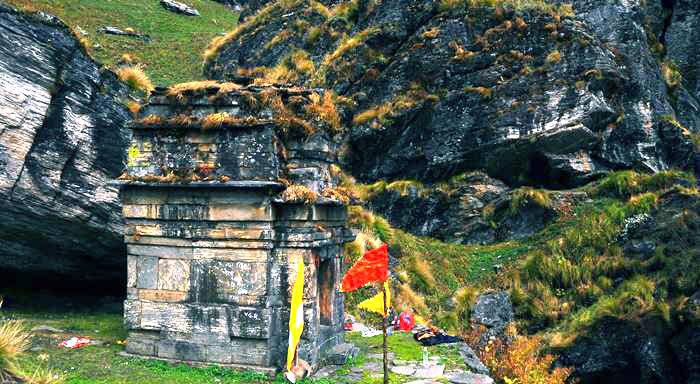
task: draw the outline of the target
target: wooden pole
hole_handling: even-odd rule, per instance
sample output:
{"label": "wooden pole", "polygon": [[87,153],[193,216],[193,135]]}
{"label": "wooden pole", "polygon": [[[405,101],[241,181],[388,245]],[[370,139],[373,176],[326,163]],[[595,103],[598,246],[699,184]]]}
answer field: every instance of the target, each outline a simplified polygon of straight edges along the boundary
{"label": "wooden pole", "polygon": [[387,319],[388,315],[387,300],[387,293],[384,284],[382,284],[381,287],[383,294],[383,306],[384,310],[383,323],[383,358],[384,384],[389,384],[388,365],[388,353],[387,330]]}

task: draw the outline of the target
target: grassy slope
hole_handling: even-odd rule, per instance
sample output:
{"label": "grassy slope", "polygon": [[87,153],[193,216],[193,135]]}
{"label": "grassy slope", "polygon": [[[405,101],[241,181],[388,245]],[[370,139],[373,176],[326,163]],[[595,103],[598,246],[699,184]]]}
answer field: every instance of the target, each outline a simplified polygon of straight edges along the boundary
{"label": "grassy slope", "polygon": [[[569,340],[602,316],[611,315],[622,318],[634,319],[649,313],[663,312],[666,319],[673,319],[673,310],[669,315],[669,306],[698,289],[696,278],[699,269],[691,250],[656,255],[647,262],[625,256],[616,239],[626,218],[652,210],[664,192],[677,187],[676,182],[695,183],[693,177],[677,172],[663,172],[653,176],[626,171],[612,174],[598,183],[584,187],[592,198],[529,239],[486,246],[468,246],[443,243],[432,239],[420,238],[392,228],[381,218],[361,211],[351,212],[351,222],[366,233],[390,244],[394,256],[398,258],[396,303],[410,305],[438,325],[459,332],[467,331],[469,310],[477,292],[490,289],[505,289],[510,291],[520,319],[521,329],[533,332],[554,330],[559,341]],[[694,229],[684,223],[692,221],[692,211],[688,217],[680,217],[674,225],[680,237],[694,236]],[[360,292],[349,296],[350,311],[354,309],[352,305],[372,292]],[[677,243],[672,247],[669,239],[659,238],[659,252],[666,248],[679,248]],[[667,294],[656,298],[651,295],[656,287]],[[680,193],[697,194],[697,189],[680,189]],[[498,274],[493,271],[495,263],[504,266]],[[682,289],[666,288],[675,286],[683,282]],[[673,268],[685,264],[687,268]]]}
{"label": "grassy slope", "polygon": [[[238,15],[219,3],[209,0],[188,0],[184,2],[197,8],[202,16],[196,17],[188,17],[167,11],[156,1],[130,0],[5,0],[10,4],[26,10],[38,10],[53,14],[59,17],[72,27],[80,27],[88,32],[89,45],[99,44],[102,48],[90,48],[92,55],[99,61],[109,66],[115,64],[123,54],[128,53],[134,56],[145,65],[146,72],[157,86],[193,80],[201,79],[202,51],[217,34],[232,29],[237,23]],[[96,31],[107,25],[117,27],[121,29],[132,28],[138,32],[149,35],[152,40],[149,44],[138,38],[108,35]]]}

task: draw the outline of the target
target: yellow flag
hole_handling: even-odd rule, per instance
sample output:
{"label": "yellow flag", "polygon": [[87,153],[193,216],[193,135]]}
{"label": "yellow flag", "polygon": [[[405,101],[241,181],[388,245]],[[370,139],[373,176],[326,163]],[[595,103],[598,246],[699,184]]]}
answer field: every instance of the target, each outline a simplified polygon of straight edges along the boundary
{"label": "yellow flag", "polygon": [[[377,313],[381,315],[382,314],[386,315],[384,312],[383,296],[382,292],[380,292],[374,296],[370,298],[365,300],[359,304],[358,303],[358,308]],[[387,309],[390,308],[391,302],[391,297],[389,285],[388,280],[384,282],[384,288],[386,292],[387,300]]]}
{"label": "yellow flag", "polygon": [[290,371],[292,367],[295,354],[303,329],[304,324],[303,301],[304,277],[304,263],[302,258],[300,256],[297,267],[297,274],[292,291],[289,326],[289,341],[287,359],[287,370]]}

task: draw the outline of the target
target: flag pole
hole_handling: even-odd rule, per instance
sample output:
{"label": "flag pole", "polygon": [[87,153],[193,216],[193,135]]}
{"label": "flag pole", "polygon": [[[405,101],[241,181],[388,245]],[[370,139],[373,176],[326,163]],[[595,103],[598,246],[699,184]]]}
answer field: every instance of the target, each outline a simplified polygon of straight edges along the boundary
{"label": "flag pole", "polygon": [[384,378],[383,380],[384,384],[389,384],[388,367],[388,354],[387,331],[387,319],[388,315],[387,300],[387,295],[386,288],[383,283],[382,285],[384,314],[383,319],[383,368]]}

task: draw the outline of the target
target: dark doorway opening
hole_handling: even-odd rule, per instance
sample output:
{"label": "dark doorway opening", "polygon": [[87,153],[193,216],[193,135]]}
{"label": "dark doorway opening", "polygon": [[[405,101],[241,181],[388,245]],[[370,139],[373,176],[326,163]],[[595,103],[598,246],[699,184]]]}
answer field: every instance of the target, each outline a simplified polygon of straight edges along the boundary
{"label": "dark doorway opening", "polygon": [[335,278],[332,259],[321,260],[319,264],[317,276],[318,276],[319,302],[320,320],[320,324],[328,326],[332,325]]}

